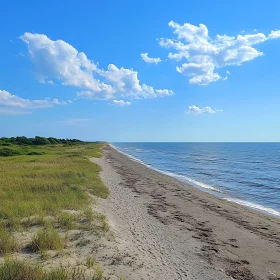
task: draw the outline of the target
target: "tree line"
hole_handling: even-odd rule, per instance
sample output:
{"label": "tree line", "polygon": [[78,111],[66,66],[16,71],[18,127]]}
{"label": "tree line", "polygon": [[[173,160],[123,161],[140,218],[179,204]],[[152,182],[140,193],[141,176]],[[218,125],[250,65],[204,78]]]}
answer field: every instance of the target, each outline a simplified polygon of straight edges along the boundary
{"label": "tree line", "polygon": [[24,136],[20,136],[16,137],[9,137],[11,138],[4,137],[0,138],[0,145],[4,146],[15,145],[40,145],[59,144],[69,144],[69,145],[85,143],[86,142],[76,139],[60,139],[52,137],[47,137],[49,138],[44,137],[36,136],[33,138],[28,138]]}

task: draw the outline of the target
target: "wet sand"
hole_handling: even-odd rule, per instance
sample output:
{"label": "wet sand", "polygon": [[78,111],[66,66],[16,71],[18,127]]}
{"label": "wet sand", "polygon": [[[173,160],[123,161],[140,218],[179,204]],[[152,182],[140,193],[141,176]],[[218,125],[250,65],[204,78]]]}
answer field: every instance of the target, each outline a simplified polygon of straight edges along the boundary
{"label": "wet sand", "polygon": [[102,167],[101,178],[111,191],[111,196],[108,200],[99,199],[99,205],[100,211],[105,213],[114,232],[120,250],[124,250],[137,259],[139,266],[132,269],[129,265],[120,267],[121,272],[125,279],[197,279],[201,280],[240,279],[250,280],[257,279],[280,279],[280,219],[258,212],[237,204],[229,202],[197,189],[192,186],[150,169],[145,166],[131,160],[107,145],[104,148],[104,156],[100,159],[91,159]]}

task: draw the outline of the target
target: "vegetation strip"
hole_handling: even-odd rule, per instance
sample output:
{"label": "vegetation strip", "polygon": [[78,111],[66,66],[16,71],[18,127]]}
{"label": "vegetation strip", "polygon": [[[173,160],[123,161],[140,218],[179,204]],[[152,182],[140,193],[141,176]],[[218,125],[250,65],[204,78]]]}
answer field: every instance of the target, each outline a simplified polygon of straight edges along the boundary
{"label": "vegetation strip", "polygon": [[[75,229],[84,230],[93,230],[97,233],[108,231],[108,225],[104,216],[93,213],[89,206],[90,201],[88,193],[98,197],[106,198],[110,193],[99,177],[100,167],[96,164],[90,162],[89,157],[100,157],[103,143],[89,143],[76,140],[61,139],[38,137],[32,138],[17,137],[13,138],[0,138],[0,197],[1,201],[0,208],[0,260],[2,264],[0,268],[0,279],[22,279],[85,279],[77,276],[70,278],[76,273],[60,267],[46,272],[41,267],[12,259],[14,253],[19,255],[28,250],[34,254],[41,254],[42,259],[50,258],[49,251],[62,252],[67,241],[67,232]],[[33,235],[28,244],[23,244],[15,237],[22,231]],[[92,263],[92,269],[100,273],[100,268]],[[54,276],[59,274],[61,277]]]}

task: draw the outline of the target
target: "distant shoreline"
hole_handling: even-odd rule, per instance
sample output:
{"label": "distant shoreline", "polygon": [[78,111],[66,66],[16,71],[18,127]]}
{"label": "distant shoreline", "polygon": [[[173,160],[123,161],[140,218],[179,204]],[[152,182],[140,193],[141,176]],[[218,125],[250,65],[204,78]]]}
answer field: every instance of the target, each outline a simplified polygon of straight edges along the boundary
{"label": "distant shoreline", "polygon": [[[103,209],[111,224],[113,224],[120,243],[125,240],[132,252],[138,252],[147,267],[144,273],[149,273],[150,277],[145,279],[176,279],[175,274],[185,280],[184,273],[191,275],[190,279],[228,279],[232,277],[238,279],[275,279],[280,265],[280,254],[278,250],[280,243],[280,220],[275,218],[214,196],[149,168],[137,162],[131,160],[125,155],[112,148],[108,144],[104,146],[104,157],[96,161],[103,169],[101,176],[111,192],[111,200],[104,201]],[[141,279],[136,277],[127,279]],[[157,256],[155,260],[153,256]]]}

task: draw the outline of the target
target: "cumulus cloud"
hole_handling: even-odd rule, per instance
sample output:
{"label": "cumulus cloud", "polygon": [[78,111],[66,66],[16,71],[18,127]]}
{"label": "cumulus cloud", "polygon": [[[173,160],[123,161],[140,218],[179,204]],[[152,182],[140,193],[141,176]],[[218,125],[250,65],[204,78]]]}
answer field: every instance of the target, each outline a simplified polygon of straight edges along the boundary
{"label": "cumulus cloud", "polygon": [[[59,83],[66,86],[73,86],[80,89],[77,94],[80,97],[92,99],[113,99],[126,97],[137,98],[152,98],[172,95],[173,91],[165,89],[155,89],[152,87],[141,84],[138,78],[138,73],[132,69],[128,69],[123,67],[119,68],[113,64],[109,64],[106,70],[98,68],[98,64],[87,58],[85,52],[80,52],[71,45],[62,40],[52,40],[43,34],[24,33],[20,38],[27,44],[30,58],[37,68],[40,82],[49,83]],[[148,87],[148,92],[145,88]]]}
{"label": "cumulus cloud", "polygon": [[113,103],[117,105],[124,106],[132,105],[131,104],[131,102],[122,100],[113,100]]}
{"label": "cumulus cloud", "polygon": [[32,60],[38,69],[41,81],[47,81],[52,77],[60,80],[63,85],[75,86],[97,91],[102,91],[102,86],[92,75],[92,71],[97,68],[96,64],[89,60],[83,52],[78,52],[74,47],[62,40],[53,41],[43,34],[34,34],[26,32],[20,37],[28,46],[29,54]]}
{"label": "cumulus cloud", "polygon": [[35,100],[25,99],[15,95],[13,95],[7,91],[3,90],[0,90],[0,114],[8,114],[12,115],[19,114],[23,114],[30,113],[31,108],[32,109],[49,108],[54,106],[55,105],[60,105],[67,104],[67,102],[56,99],[51,100],[47,98],[42,100]]}
{"label": "cumulus cloud", "polygon": [[260,33],[232,36],[222,35],[216,35],[214,39],[209,36],[207,26],[203,24],[196,26],[189,23],[185,23],[182,25],[170,20],[169,25],[173,30],[173,32],[176,38],[161,38],[159,41],[159,46],[174,50],[168,54],[168,58],[178,61],[186,60],[187,61],[176,67],[177,72],[178,72],[189,78],[189,82],[192,84],[206,85],[212,82],[216,82],[222,78],[218,72],[218,69],[228,66],[236,65],[240,66],[245,62],[256,58],[263,55],[263,53],[252,46],[265,42],[267,40],[280,38],[280,30],[271,31],[270,35],[267,35]]}
{"label": "cumulus cloud", "polygon": [[160,58],[153,58],[148,56],[148,53],[141,53],[142,60],[150,64],[152,63],[157,64],[162,61],[161,60]]}
{"label": "cumulus cloud", "polygon": [[[124,98],[124,97],[137,98],[154,98],[159,97],[170,96],[174,94],[173,90],[163,89],[155,89],[151,86],[144,84],[140,85],[140,82],[138,78],[138,73],[132,69],[120,68],[117,67],[113,64],[109,64],[107,70],[98,69],[97,71],[100,76],[106,78],[110,83],[111,90],[104,94],[100,97],[101,99]],[[94,99],[98,98],[95,92],[90,90],[86,91],[81,91],[77,93],[78,96],[90,99]]]}
{"label": "cumulus cloud", "polygon": [[280,30],[275,30],[277,31],[271,31],[270,35],[269,33],[269,38],[272,39],[278,39],[280,36]]}
{"label": "cumulus cloud", "polygon": [[218,112],[222,112],[222,110],[218,109],[212,109],[211,107],[207,106],[206,106],[203,108],[199,108],[198,106],[194,105],[190,106],[188,106],[188,110],[184,113],[189,114],[195,115],[206,114],[214,114]]}

